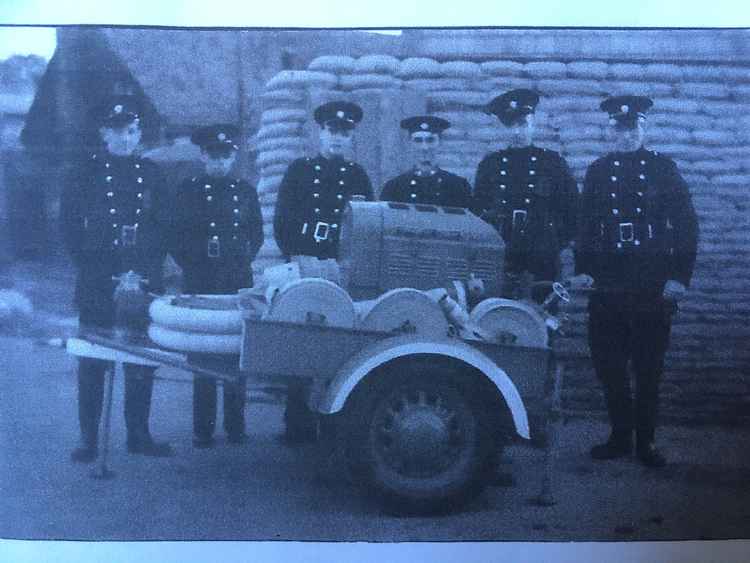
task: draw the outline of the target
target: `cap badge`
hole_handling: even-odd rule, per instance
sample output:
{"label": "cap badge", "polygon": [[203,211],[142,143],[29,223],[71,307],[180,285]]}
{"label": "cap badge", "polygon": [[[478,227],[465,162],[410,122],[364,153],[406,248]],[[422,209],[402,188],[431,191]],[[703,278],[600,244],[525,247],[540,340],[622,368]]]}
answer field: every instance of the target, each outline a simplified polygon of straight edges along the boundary
{"label": "cap badge", "polygon": [[114,106],[113,110],[115,114],[119,114],[122,113],[123,109],[123,106],[120,104],[118,104]]}
{"label": "cap badge", "polygon": [[336,112],[337,117],[340,118],[344,118],[344,111],[340,110]]}
{"label": "cap badge", "polygon": [[620,107],[621,112],[626,113],[628,112],[630,108],[629,107],[627,104],[625,104]]}
{"label": "cap badge", "polygon": [[424,122],[420,124],[420,128],[423,130],[427,130],[429,127],[428,123]]}
{"label": "cap badge", "polygon": [[222,132],[221,132],[217,134],[217,139],[222,142],[226,140],[226,134]]}

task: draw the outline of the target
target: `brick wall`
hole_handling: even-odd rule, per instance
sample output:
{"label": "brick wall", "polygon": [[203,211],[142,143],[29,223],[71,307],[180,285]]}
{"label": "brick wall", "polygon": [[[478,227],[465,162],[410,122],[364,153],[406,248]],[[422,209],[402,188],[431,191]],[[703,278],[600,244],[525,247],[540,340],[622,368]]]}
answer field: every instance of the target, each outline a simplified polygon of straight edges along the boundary
{"label": "brick wall", "polygon": [[[549,42],[539,41],[537,48],[528,41],[522,44],[522,57],[491,58],[489,50],[468,44],[466,31],[456,33],[461,42],[443,41],[437,50],[434,34],[421,44],[435,56],[398,59],[388,56],[345,57],[333,55],[313,60],[308,71],[282,72],[267,83],[263,99],[263,113],[257,137],[259,184],[268,238],[257,263],[258,269],[278,259],[270,225],[278,184],[289,161],[316,149],[308,115],[314,100],[336,97],[355,99],[376,94],[386,99],[420,98],[426,111],[449,119],[454,125],[446,133],[441,156],[443,167],[472,180],[481,156],[506,142],[496,119],[482,113],[480,108],[496,94],[513,87],[534,87],[544,95],[538,109],[537,144],[562,152],[581,185],[587,165],[609,150],[606,135],[607,118],[597,107],[606,94],[643,93],[656,101],[648,119],[649,146],[674,158],[691,189],[702,229],[693,286],[674,324],[663,389],[663,414],[668,418],[733,422],[750,420],[750,287],[750,100],[750,64],[747,57],[726,56],[733,43],[724,41],[714,57],[703,33],[695,43],[700,55],[691,60],[689,36],[680,52],[661,40],[662,50],[653,51],[639,42],[637,50],[619,34],[615,52],[601,42],[575,45],[575,57],[550,52]],[[560,345],[568,359],[565,399],[567,408],[574,411],[601,411],[604,403],[592,372],[585,340],[585,298],[578,297],[571,307],[573,326]],[[390,124],[377,122],[379,139],[398,137],[396,116]],[[565,252],[565,272],[571,269],[571,252]],[[357,145],[357,158],[374,149]],[[513,43],[504,38],[505,51],[513,53]],[[740,41],[740,51],[747,53],[747,42]],[[554,39],[554,29],[540,34]],[[402,164],[397,161],[391,165],[395,173]]]}

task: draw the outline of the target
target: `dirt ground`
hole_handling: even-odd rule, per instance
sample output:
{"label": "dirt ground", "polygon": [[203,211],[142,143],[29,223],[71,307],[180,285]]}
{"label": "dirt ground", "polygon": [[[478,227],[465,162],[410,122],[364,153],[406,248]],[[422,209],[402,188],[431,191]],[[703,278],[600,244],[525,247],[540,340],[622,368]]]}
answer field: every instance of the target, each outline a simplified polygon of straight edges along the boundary
{"label": "dirt ground", "polygon": [[[556,506],[538,507],[531,502],[540,490],[543,452],[520,446],[510,447],[505,467],[514,477],[515,487],[493,487],[461,512],[439,517],[400,518],[385,514],[344,477],[340,468],[320,463],[315,445],[289,449],[276,440],[282,426],[282,405],[254,403],[248,407],[249,444],[233,448],[221,442],[214,450],[193,450],[190,440],[191,386],[170,380],[156,383],[152,420],[154,435],[172,441],[178,453],[174,458],[154,460],[125,454],[121,379],[115,386],[111,466],[117,473],[112,481],[93,480],[87,467],[69,463],[68,454],[77,442],[75,363],[62,349],[41,345],[28,338],[0,338],[0,356],[6,359],[0,385],[0,448],[3,453],[0,469],[0,536],[7,538],[115,540],[198,539],[369,541],[512,540],[516,541],[728,539],[750,537],[750,468],[748,461],[750,434],[747,429],[664,427],[660,434],[662,444],[672,457],[669,468],[649,471],[632,460],[593,463],[587,456],[588,447],[607,433],[604,423],[570,419],[563,427],[554,475]],[[161,369],[161,376],[180,380],[187,374]]]}
{"label": "dirt ground", "polygon": [[290,449],[276,440],[282,427],[282,405],[255,401],[248,406],[249,444],[229,447],[221,435],[214,450],[194,450],[191,444],[191,387],[186,373],[161,368],[159,376],[179,381],[159,381],[155,387],[152,420],[153,434],[174,444],[177,456],[167,459],[151,459],[125,454],[121,374],[115,385],[111,467],[116,473],[114,480],[92,480],[89,467],[71,464],[68,454],[77,442],[75,363],[61,348],[48,345],[51,337],[70,335],[75,328],[69,303],[70,278],[43,276],[45,268],[27,266],[15,272],[14,287],[31,296],[37,310],[33,319],[6,328],[0,346],[0,537],[24,539],[124,540],[276,540],[397,542],[454,541],[628,541],[750,538],[750,428],[666,426],[659,431],[660,442],[670,456],[671,464],[663,470],[648,470],[631,459],[596,463],[587,456],[590,445],[606,436],[607,428],[601,420],[568,419],[562,428],[553,481],[557,504],[548,508],[534,504],[542,480],[543,452],[518,445],[509,448],[504,469],[513,475],[514,487],[493,487],[460,512],[438,517],[396,517],[385,513],[344,476],[336,462],[321,465],[319,451],[313,444]]}

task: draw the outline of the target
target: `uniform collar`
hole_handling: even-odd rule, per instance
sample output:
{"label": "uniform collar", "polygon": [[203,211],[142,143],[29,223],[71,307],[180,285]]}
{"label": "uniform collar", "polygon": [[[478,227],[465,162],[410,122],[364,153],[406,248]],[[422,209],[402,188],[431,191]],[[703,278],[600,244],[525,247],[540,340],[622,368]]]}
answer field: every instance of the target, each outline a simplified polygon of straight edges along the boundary
{"label": "uniform collar", "polygon": [[520,153],[527,152],[533,152],[539,149],[532,143],[532,144],[521,147],[517,147],[508,145],[503,151]]}
{"label": "uniform collar", "polygon": [[412,170],[412,175],[418,177],[431,177],[435,176],[439,173],[440,169],[438,166],[434,166],[426,172],[421,170],[418,166],[414,166]]}
{"label": "uniform collar", "polygon": [[318,155],[315,160],[324,162],[328,162],[337,164],[339,163],[346,162],[346,160],[343,156],[339,155],[328,157],[324,156],[322,153],[318,153]]}
{"label": "uniform collar", "polygon": [[634,150],[630,151],[614,151],[610,154],[622,157],[641,155],[646,154],[650,154],[651,151],[647,150],[643,144],[640,147]]}

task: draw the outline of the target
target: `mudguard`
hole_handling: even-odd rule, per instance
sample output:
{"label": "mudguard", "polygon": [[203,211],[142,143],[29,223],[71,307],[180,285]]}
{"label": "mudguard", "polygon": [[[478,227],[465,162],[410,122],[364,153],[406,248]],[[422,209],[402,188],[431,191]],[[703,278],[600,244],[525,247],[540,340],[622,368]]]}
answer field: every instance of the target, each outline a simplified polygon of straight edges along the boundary
{"label": "mudguard", "polygon": [[510,411],[516,432],[523,438],[530,439],[530,432],[527,412],[520,394],[507,373],[486,355],[475,348],[461,341],[449,338],[441,339],[430,339],[411,336],[402,336],[379,341],[363,349],[349,360],[337,373],[327,388],[323,391],[317,404],[317,410],[323,414],[332,414],[340,411],[356,385],[375,369],[395,359],[418,355],[430,354],[454,359],[476,368],[494,384]]}

